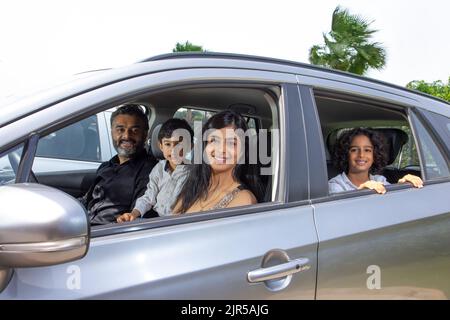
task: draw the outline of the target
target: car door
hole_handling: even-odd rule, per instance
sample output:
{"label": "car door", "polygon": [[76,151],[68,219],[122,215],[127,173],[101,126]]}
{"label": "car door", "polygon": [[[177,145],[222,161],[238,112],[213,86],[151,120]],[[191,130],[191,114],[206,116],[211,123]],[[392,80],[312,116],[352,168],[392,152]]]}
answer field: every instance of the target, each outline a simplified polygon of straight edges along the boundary
{"label": "car door", "polygon": [[[16,127],[22,127],[23,123],[41,123],[39,130],[45,131],[44,119],[47,123],[75,112],[86,112],[103,101],[123,101],[124,97],[157,87],[213,81],[235,81],[234,86],[255,83],[266,83],[280,86],[282,94],[277,104],[280,135],[276,161],[277,177],[273,185],[275,191],[273,202],[215,212],[184,216],[155,219],[129,225],[116,225],[92,228],[89,253],[80,261],[47,267],[16,269],[10,283],[0,295],[0,299],[57,298],[209,299],[314,299],[316,286],[317,237],[315,230],[312,207],[307,199],[308,193],[306,154],[306,144],[298,94],[295,76],[271,72],[233,69],[205,68],[156,73],[112,84],[70,99],[50,108],[24,119]],[[19,132],[2,128],[4,133]]]}
{"label": "car door", "polygon": [[[310,170],[317,174],[312,187],[317,189],[312,201],[319,240],[317,299],[448,299],[450,295],[450,232],[450,207],[448,199],[450,187],[448,155],[442,153],[437,141],[417,115],[418,107],[410,105],[408,110],[410,121],[419,151],[426,186],[420,189],[398,185],[389,186],[387,194],[381,195],[375,194],[371,191],[348,192],[344,195],[327,196],[325,154],[321,131],[313,96],[313,87],[300,85],[304,108],[313,121],[307,123],[309,152],[316,157],[308,162],[316,165]],[[358,91],[362,94],[384,99],[383,95],[378,91],[365,90],[339,84],[333,90]],[[307,78],[302,78],[302,83],[308,83]],[[396,100],[391,96],[390,101]]]}

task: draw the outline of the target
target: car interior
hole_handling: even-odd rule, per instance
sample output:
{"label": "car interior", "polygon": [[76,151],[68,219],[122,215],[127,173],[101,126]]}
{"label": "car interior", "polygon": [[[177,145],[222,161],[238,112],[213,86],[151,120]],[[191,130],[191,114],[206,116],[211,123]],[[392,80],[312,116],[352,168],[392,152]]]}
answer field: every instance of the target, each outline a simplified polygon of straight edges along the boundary
{"label": "car interior", "polygon": [[[162,154],[158,147],[157,138],[161,124],[168,119],[174,117],[178,117],[177,112],[181,109],[200,111],[206,111],[205,116],[202,120],[203,125],[209,116],[224,110],[232,110],[242,114],[251,128],[251,121],[257,134],[260,129],[265,129],[269,130],[278,126],[273,120],[277,110],[271,102],[277,100],[278,88],[263,87],[259,88],[207,87],[209,88],[189,88],[172,91],[163,92],[151,95],[148,99],[155,113],[155,120],[150,124],[149,143],[149,151],[158,159],[162,159]],[[268,175],[261,175],[260,178],[265,190],[264,201],[271,201],[272,197],[272,177]],[[266,164],[258,163],[259,167],[271,167],[271,162]],[[268,154],[272,154],[270,142],[267,147],[269,147]],[[192,123],[190,119],[185,119]]]}
{"label": "car interior", "polygon": [[[167,90],[142,96],[124,103],[138,104],[147,109],[149,119],[148,152],[158,159],[163,158],[157,142],[157,135],[162,123],[173,117],[180,117],[180,110],[204,111],[205,118],[200,119],[204,123],[211,114],[229,109],[239,112],[257,132],[262,129],[278,128],[278,121],[276,104],[280,91],[278,87],[261,86],[256,85],[252,87],[221,87],[196,87]],[[36,174],[39,183],[51,186],[77,197],[84,195],[95,179],[95,170],[86,170],[68,171],[60,172],[56,171]],[[272,175],[260,175],[265,191],[264,201],[271,201],[275,195],[272,189]],[[68,137],[61,142],[62,148],[68,152],[79,154],[86,152],[93,153],[93,150],[70,150],[72,138]],[[71,125],[74,130],[80,130],[85,127],[92,131],[86,119]],[[46,146],[51,139],[43,137],[40,141],[38,148],[41,154],[45,156]],[[272,166],[272,161],[268,163],[257,163],[261,167],[268,167]],[[268,157],[272,154],[272,144],[268,143]],[[189,123],[191,119],[186,119]]]}
{"label": "car interior", "polygon": [[[388,164],[380,174],[384,175],[390,183],[397,183],[398,179],[407,174],[412,174],[421,177],[421,173],[416,150],[412,136],[410,132],[408,119],[405,112],[401,107],[388,105],[360,98],[350,97],[329,92],[315,91],[315,99],[321,125],[327,163],[328,179],[332,178],[339,174],[338,169],[333,165],[332,156],[335,146],[341,134],[347,130],[357,127],[368,127],[380,133],[384,138],[386,145]],[[408,154],[414,154],[405,166],[401,158],[408,147]]]}
{"label": "car interior", "polygon": [[[381,173],[391,183],[395,183],[407,173],[422,177],[415,144],[406,113],[402,107],[328,91],[314,90],[315,100],[321,125],[327,164],[328,176],[329,180],[339,174],[338,170],[334,167],[331,156],[339,136],[346,130],[356,127],[370,127],[384,136],[388,152],[388,164]],[[214,113],[229,109],[239,112],[247,119],[249,126],[256,130],[267,129],[269,133],[268,140],[270,140],[270,130],[278,127],[277,101],[281,91],[277,86],[256,85],[251,87],[219,86],[185,87],[141,95],[133,100],[124,102],[138,104],[146,108],[149,119],[148,152],[158,159],[162,156],[157,143],[157,134],[162,123],[172,117],[187,117],[190,111],[195,117],[187,120],[202,120],[203,123]],[[51,186],[77,197],[84,195],[94,181],[96,169],[76,170],[66,170],[54,170],[50,172],[38,173],[31,177],[40,183]],[[73,145],[73,138],[67,134],[54,137],[50,134],[40,139],[38,147],[38,155],[45,157],[49,144],[58,142],[62,151],[68,155],[88,154],[94,160],[98,160],[99,140],[95,140],[96,147],[88,150],[69,147]],[[93,136],[98,128],[93,125],[92,115],[76,123],[69,125],[71,132],[82,130]],[[260,175],[265,191],[264,201],[274,201],[277,190],[271,190],[275,175]],[[272,141],[268,141],[268,155],[273,160],[278,154]],[[259,163],[260,168],[269,167],[275,162],[271,161],[267,163]],[[87,146],[92,138],[86,134],[86,140],[81,145]],[[110,105],[104,108],[111,109]]]}

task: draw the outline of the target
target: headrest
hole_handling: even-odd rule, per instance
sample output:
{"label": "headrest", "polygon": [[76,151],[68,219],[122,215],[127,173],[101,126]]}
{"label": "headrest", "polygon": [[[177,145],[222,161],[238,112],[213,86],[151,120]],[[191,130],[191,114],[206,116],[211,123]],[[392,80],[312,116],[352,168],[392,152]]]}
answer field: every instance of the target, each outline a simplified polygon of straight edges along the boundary
{"label": "headrest", "polygon": [[163,154],[159,147],[159,143],[158,136],[160,130],[162,126],[162,124],[158,124],[158,125],[154,127],[152,132],[151,139],[150,144],[151,142],[151,149],[153,156],[157,159],[164,159]]}
{"label": "headrest", "polygon": [[388,157],[388,164],[392,164],[395,160],[400,152],[404,144],[408,141],[408,137],[407,133],[400,129],[386,128],[380,129],[372,129],[384,136],[386,145],[386,149]]}
{"label": "headrest", "polygon": [[[407,133],[400,129],[392,128],[377,128],[370,130],[377,132],[382,136],[383,136],[385,141],[388,161],[388,164],[392,164],[396,159],[404,144],[408,141],[408,137]],[[328,151],[331,155],[334,153],[334,148],[338,140],[343,133],[352,129],[341,129],[333,132],[328,136],[326,142]]]}

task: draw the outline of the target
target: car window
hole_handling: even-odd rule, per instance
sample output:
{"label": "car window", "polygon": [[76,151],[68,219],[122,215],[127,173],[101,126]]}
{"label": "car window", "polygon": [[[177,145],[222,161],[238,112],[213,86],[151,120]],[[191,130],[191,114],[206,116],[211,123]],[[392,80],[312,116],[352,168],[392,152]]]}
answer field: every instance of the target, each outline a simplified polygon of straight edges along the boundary
{"label": "car window", "polygon": [[258,129],[257,123],[255,118],[245,117],[245,118],[247,122],[247,126],[248,124],[249,129]]}
{"label": "car window", "polygon": [[40,139],[37,147],[36,156],[39,157],[74,160],[85,161],[101,161],[100,142],[97,117],[98,116],[94,115],[50,134]]}
{"label": "car window", "polygon": [[375,176],[374,179],[379,182],[395,184],[408,173],[418,177],[423,177],[416,143],[408,118],[406,110],[399,107],[378,101],[373,101],[345,95],[317,92],[316,97],[316,104],[323,135],[329,184],[329,193],[333,193],[345,191],[357,191],[357,186],[353,185],[342,172],[348,172],[349,160],[342,154],[343,150],[337,149],[339,138],[344,131],[356,128],[368,128],[376,133],[378,146],[374,148],[374,154],[384,149],[384,157],[372,157],[373,163],[368,171]]}
{"label": "car window", "polygon": [[450,177],[450,172],[449,168],[448,163],[431,136],[423,125],[418,119],[414,118],[414,121],[417,138],[421,151],[423,164],[425,171],[426,179],[434,179],[439,178]]}
{"label": "car window", "polygon": [[[202,121],[203,125],[213,114],[214,116],[215,112],[211,111],[202,110],[189,107],[183,107],[178,109],[175,113],[173,117],[186,120],[193,128],[194,126],[194,121]],[[259,129],[256,118],[245,116],[244,117],[247,122],[249,129]]]}
{"label": "car window", "polygon": [[175,113],[173,117],[186,120],[191,126],[193,129],[194,125],[194,121],[201,121],[203,124],[215,113],[211,111],[202,110],[189,107],[183,107],[178,109]]}
{"label": "car window", "polygon": [[22,156],[23,146],[21,143],[21,145],[8,152],[0,157],[0,185],[4,185],[14,183],[16,178],[16,173]]}
{"label": "car window", "polygon": [[424,110],[421,111],[430,124],[433,124],[433,127],[437,132],[441,138],[441,140],[445,145],[447,149],[448,152],[450,152],[450,118],[431,112]]}
{"label": "car window", "polygon": [[403,146],[397,156],[397,157],[392,165],[393,166],[400,169],[415,168],[420,169],[420,163],[416,145],[414,139],[412,132],[409,126],[401,126],[397,127],[391,127],[396,128],[401,130],[405,132],[408,136],[408,140]]}
{"label": "car window", "polygon": [[[34,160],[32,169],[38,183],[50,186],[77,197],[86,193],[96,181],[99,162],[95,168],[90,166],[92,163],[87,162],[73,161],[79,159],[84,147],[80,141],[85,129],[102,128],[102,124],[110,123],[110,114],[115,108],[111,109],[111,105],[105,105],[105,110],[100,112],[98,124],[93,116],[79,121],[41,137],[38,146],[37,155]],[[254,99],[255,95],[259,95],[258,118],[248,118],[244,120],[252,127],[262,124],[257,136],[254,131],[244,132],[243,141],[248,142],[247,146],[243,143],[241,149],[248,165],[249,174],[245,176],[245,180],[240,188],[249,188],[259,202],[282,201],[284,190],[279,191],[278,187],[280,167],[279,125],[276,106],[263,99],[265,91],[256,89],[244,89],[246,99],[250,100]],[[190,108],[179,108],[175,117],[204,122],[221,109],[216,107],[216,103],[211,105],[214,111],[203,110]],[[161,124],[166,116],[166,110],[156,104],[153,108],[155,125]],[[234,98],[234,91],[227,88],[214,89],[220,95],[230,100]],[[158,212],[166,209],[161,205],[154,208],[142,210],[143,218],[153,217],[151,210]],[[147,105],[152,105],[153,95],[143,96]],[[234,189],[233,193],[223,198],[228,201],[232,201],[236,193]],[[181,99],[189,100],[190,94],[185,95],[173,94]],[[201,164],[204,159],[204,154],[201,150],[199,160]],[[211,198],[211,209],[215,205],[213,201],[221,199]],[[209,103],[209,95],[205,95],[202,99]],[[176,105],[189,106],[189,102]],[[227,140],[227,145],[237,146],[237,143],[231,144]],[[103,136],[100,135],[100,141],[103,147]],[[143,179],[145,188],[149,181]],[[263,122],[260,115],[266,115]],[[200,148],[204,148],[203,143],[199,143]],[[249,202],[248,198],[240,201]],[[149,173],[143,175],[148,179]],[[110,160],[110,156],[102,160]],[[224,195],[216,193],[216,197]],[[161,98],[157,95],[157,99],[166,100]],[[173,201],[178,200],[176,195]],[[167,96],[172,96],[168,91]],[[123,184],[119,180],[117,184]],[[210,140],[210,145],[214,144]],[[134,208],[129,208],[130,212]],[[269,128],[273,129],[267,132]]]}

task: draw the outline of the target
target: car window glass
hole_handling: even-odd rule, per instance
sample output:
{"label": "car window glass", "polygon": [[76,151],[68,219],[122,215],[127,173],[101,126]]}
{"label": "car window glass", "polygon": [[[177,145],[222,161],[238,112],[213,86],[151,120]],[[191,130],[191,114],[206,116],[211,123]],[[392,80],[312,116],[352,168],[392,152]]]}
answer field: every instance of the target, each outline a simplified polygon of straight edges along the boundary
{"label": "car window glass", "polygon": [[417,137],[418,142],[420,146],[423,159],[423,166],[425,170],[426,178],[429,179],[441,178],[450,176],[450,172],[448,164],[446,160],[435,143],[430,135],[426,129],[418,119],[415,119],[415,126]]}
{"label": "car window glass", "polygon": [[429,122],[429,123],[433,124],[434,128],[439,136],[441,137],[441,140],[445,145],[448,151],[450,151],[450,118],[431,112],[423,110],[422,109],[423,114],[425,117]]}
{"label": "car window glass", "polygon": [[[186,120],[193,128],[194,124],[194,121],[202,121],[203,125],[213,114],[214,116],[215,112],[202,110],[188,107],[178,108],[173,117]],[[254,118],[243,116],[247,122],[249,129],[258,129],[257,120]]]}
{"label": "car window glass", "polygon": [[76,160],[85,161],[100,161],[101,159],[99,133],[97,119],[97,115],[92,116],[54,132],[40,139],[37,147],[36,156],[39,157]]}
{"label": "car window glass", "polygon": [[416,145],[411,130],[409,126],[401,126],[392,128],[397,128],[403,131],[408,135],[408,139],[401,149],[397,156],[397,157],[392,165],[393,166],[400,169],[410,168],[414,167],[415,168],[420,168],[420,163]]}
{"label": "car window glass", "polygon": [[246,119],[249,129],[258,129],[256,120],[253,118],[247,117],[243,117]]}
{"label": "car window glass", "polygon": [[56,173],[68,171],[77,171],[96,170],[102,162],[101,145],[107,145],[109,142],[109,137],[110,133],[104,130],[99,130],[98,115],[92,115],[77,122],[43,136],[39,139],[32,169],[34,173],[38,175],[49,173]]}
{"label": "car window glass", "polygon": [[372,161],[377,161],[369,171],[376,175],[375,180],[392,184],[397,184],[398,180],[409,174],[419,177],[423,177],[416,144],[406,112],[397,106],[392,106],[386,102],[382,104],[378,101],[360,100],[356,97],[343,96],[320,92],[316,97],[316,103],[324,140],[328,180],[334,179],[328,186],[329,193],[334,193],[346,191],[357,191],[354,186],[342,172],[346,171],[348,160],[341,150],[345,145],[338,149],[338,141],[344,131],[356,128],[368,128],[375,132],[380,139],[374,139],[383,145],[385,161],[381,161],[374,157]]}
{"label": "car window glass", "polygon": [[7,153],[0,157],[0,185],[10,184],[15,182],[17,170],[22,156],[23,146],[22,143],[19,147],[15,148]]}
{"label": "car window glass", "polygon": [[186,120],[191,126],[193,129],[194,127],[194,122],[196,121],[200,121],[204,124],[214,113],[214,112],[197,109],[189,107],[183,107],[178,109],[175,113],[173,117]]}

